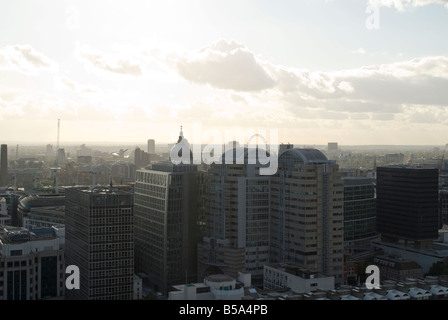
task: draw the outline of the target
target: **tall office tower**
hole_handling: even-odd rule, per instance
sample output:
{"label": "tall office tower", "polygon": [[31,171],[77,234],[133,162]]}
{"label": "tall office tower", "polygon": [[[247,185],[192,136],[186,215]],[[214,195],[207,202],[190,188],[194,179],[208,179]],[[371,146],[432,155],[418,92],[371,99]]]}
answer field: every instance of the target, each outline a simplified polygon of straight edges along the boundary
{"label": "tall office tower", "polygon": [[335,283],[341,283],[343,279],[343,223],[344,215],[343,206],[344,202],[343,187],[343,182],[340,176],[338,166],[335,161],[328,160],[323,153],[315,149],[290,149],[283,150],[279,157],[278,170],[276,175],[272,176],[271,187],[271,217],[270,221],[271,233],[270,254],[271,262],[293,263],[311,271],[318,272],[335,277]]}
{"label": "tall office tower", "polygon": [[110,187],[74,187],[66,189],[66,209],[65,213],[66,239],[65,257],[67,265],[75,265],[79,268],[80,278],[80,289],[66,290],[67,300],[133,300],[134,253],[133,230],[133,194],[125,191]]}
{"label": "tall office tower", "polygon": [[354,254],[362,252],[370,251],[370,241],[379,237],[376,228],[376,200],[375,187],[372,179],[363,177],[343,177],[344,185],[344,248],[345,254]]}
{"label": "tall office tower", "polygon": [[147,142],[147,150],[148,154],[155,154],[155,140],[152,139],[148,139]]}
{"label": "tall office tower", "polygon": [[[197,278],[197,244],[201,236],[198,219],[200,212],[200,190],[201,176],[196,165],[190,164],[176,164],[169,161],[152,164],[151,170],[143,169],[136,172],[134,213],[135,217],[135,261],[136,271],[151,288],[166,295],[172,285],[188,282],[195,282]],[[177,145],[187,143],[181,132]]]}
{"label": "tall office tower", "polygon": [[136,167],[136,168],[140,169],[141,165],[141,149],[137,147],[134,152],[134,163]]}
{"label": "tall office tower", "polygon": [[54,158],[54,154],[53,145],[49,144],[47,144],[46,149],[46,162],[49,164],[53,164]]}
{"label": "tall office tower", "polygon": [[[222,164],[213,163],[207,173],[206,202],[205,214],[206,220],[205,226],[206,230],[205,235],[198,247],[198,263],[199,281],[212,274],[223,273],[236,278],[239,272],[250,273],[252,284],[262,286],[263,266],[269,262],[269,196],[270,176],[259,175],[260,163],[251,159],[253,149],[257,152],[260,150],[254,148],[250,149],[238,147],[227,151],[222,157]],[[233,159],[244,159],[243,163],[238,165],[236,160],[229,164],[226,160],[229,152]]]}
{"label": "tall office tower", "polygon": [[399,166],[377,167],[377,229],[383,241],[395,241],[401,240],[412,242],[416,247],[425,248],[431,245],[432,241],[438,237],[438,230],[440,226],[439,220],[438,179],[438,169],[433,169],[415,168]]}
{"label": "tall office tower", "polygon": [[7,151],[7,147],[6,143],[1,145],[0,154],[0,186],[6,186],[8,183],[8,164]]}

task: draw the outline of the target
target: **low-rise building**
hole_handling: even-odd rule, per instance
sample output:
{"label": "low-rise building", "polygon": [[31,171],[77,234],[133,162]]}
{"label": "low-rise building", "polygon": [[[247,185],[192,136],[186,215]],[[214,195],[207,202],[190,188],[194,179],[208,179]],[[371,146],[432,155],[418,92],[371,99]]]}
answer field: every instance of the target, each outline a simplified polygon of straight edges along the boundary
{"label": "low-rise building", "polygon": [[230,276],[223,274],[213,274],[215,275],[210,275],[205,278],[203,283],[197,283],[185,284],[173,286],[173,290],[168,292],[168,300],[241,300],[245,293],[244,287],[244,283]]}
{"label": "low-rise building", "polygon": [[19,227],[4,226],[0,233],[0,300],[26,300],[49,299],[63,299],[65,292],[65,265],[64,256],[65,230],[58,228],[47,228],[27,229]]}
{"label": "low-rise building", "polygon": [[288,288],[297,293],[303,293],[321,290],[334,290],[335,279],[334,276],[325,276],[319,273],[303,269],[293,264],[271,264],[264,266],[263,288],[270,290],[284,288]]}

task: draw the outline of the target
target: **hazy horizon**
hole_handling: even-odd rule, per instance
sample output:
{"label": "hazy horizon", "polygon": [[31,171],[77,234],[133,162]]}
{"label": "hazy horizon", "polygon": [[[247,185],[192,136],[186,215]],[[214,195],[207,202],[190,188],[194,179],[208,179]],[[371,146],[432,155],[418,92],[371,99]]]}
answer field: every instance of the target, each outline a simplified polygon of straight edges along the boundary
{"label": "hazy horizon", "polygon": [[414,146],[444,146],[448,141],[448,43],[443,37],[448,32],[448,0],[340,0],[276,1],[270,0],[224,1],[210,0],[118,1],[26,0],[22,1],[1,1],[0,7],[0,142],[13,144],[42,143],[56,145],[58,120],[60,118],[60,144],[89,143],[145,144],[148,138],[159,144],[176,142],[180,125],[189,139],[196,123],[201,123],[203,130],[278,129],[279,143],[322,145],[335,141],[341,146],[379,145]]}

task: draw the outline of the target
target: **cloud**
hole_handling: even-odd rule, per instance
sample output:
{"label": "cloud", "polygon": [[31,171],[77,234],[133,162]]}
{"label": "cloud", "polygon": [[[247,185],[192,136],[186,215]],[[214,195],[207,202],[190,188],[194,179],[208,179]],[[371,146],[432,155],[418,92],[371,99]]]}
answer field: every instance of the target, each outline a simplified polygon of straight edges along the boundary
{"label": "cloud", "polygon": [[241,44],[234,41],[220,40],[215,43],[187,56],[180,56],[174,57],[171,63],[173,63],[182,77],[191,82],[199,84],[207,84],[213,87],[223,89],[229,89],[237,91],[257,91],[271,88],[275,86],[275,82],[268,73],[262,62],[257,59],[254,54]]}
{"label": "cloud", "polygon": [[447,9],[448,7],[448,0],[368,0],[371,5],[379,6],[392,7],[400,11],[432,4],[443,4]]}
{"label": "cloud", "polygon": [[54,71],[58,68],[57,64],[43,54],[37,51],[29,45],[8,45],[0,49],[0,69],[7,70],[13,70],[24,74],[31,75],[35,75],[39,72],[45,70],[50,70]]}
{"label": "cloud", "polygon": [[64,90],[68,90],[76,93],[87,94],[96,93],[100,92],[100,90],[92,86],[88,85],[84,85],[66,77],[55,77],[55,86],[57,89]]}
{"label": "cloud", "polygon": [[111,54],[107,55],[100,51],[89,47],[86,45],[82,45],[77,48],[76,53],[77,57],[84,63],[87,68],[93,71],[97,71],[102,72],[106,71],[108,73],[123,75],[138,76],[142,76],[142,70],[140,66],[137,62],[130,58],[122,55],[116,54]]}

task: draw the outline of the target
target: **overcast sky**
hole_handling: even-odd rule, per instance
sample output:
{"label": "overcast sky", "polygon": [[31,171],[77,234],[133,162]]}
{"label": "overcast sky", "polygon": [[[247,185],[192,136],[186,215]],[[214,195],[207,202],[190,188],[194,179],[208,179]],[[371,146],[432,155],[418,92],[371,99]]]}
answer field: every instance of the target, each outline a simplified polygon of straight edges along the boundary
{"label": "overcast sky", "polygon": [[[60,145],[74,141],[88,144],[93,141],[142,143],[151,138],[158,143],[174,142],[182,124],[185,136],[194,142],[193,127],[199,123],[203,131],[213,129],[219,132],[241,129],[262,130],[278,130],[279,141],[301,144],[325,144],[333,140],[342,145],[390,144],[401,145],[445,145],[448,141],[448,0],[186,0],[140,1],[0,0],[0,139],[2,143],[57,143],[57,123],[60,118]],[[207,141],[207,133],[201,139]]]}

